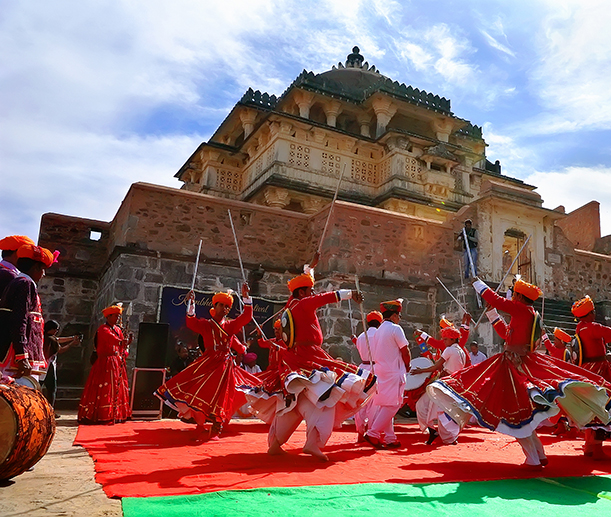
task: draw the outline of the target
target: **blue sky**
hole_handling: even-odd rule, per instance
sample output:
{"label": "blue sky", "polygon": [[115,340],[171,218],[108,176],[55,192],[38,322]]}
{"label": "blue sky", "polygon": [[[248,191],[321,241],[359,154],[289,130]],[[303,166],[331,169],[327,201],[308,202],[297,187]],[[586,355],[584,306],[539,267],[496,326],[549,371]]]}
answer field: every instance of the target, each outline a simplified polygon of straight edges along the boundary
{"label": "blue sky", "polygon": [[303,69],[321,73],[344,59],[356,44],[368,62],[391,78],[451,99],[454,114],[483,127],[490,160],[502,162],[503,172],[537,186],[547,208],[564,205],[568,212],[594,199],[601,203],[602,235],[611,234],[611,15],[608,0],[416,1],[316,1],[106,0],[41,2],[0,0],[0,233],[37,236],[41,214],[51,212],[110,221],[132,182],[141,181],[180,187],[173,175],[200,143],[208,138],[248,87],[279,95]]}

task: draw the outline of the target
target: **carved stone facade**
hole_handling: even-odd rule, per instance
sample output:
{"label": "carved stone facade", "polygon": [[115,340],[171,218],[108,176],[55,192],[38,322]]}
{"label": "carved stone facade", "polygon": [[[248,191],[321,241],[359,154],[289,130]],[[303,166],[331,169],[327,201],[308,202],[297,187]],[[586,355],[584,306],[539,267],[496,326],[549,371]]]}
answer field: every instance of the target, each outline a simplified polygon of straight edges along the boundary
{"label": "carved stone facade", "polygon": [[[461,251],[455,249],[455,237],[469,216],[480,234],[479,274],[494,285],[500,281],[523,244],[528,241],[513,270],[545,288],[547,303],[565,303],[588,292],[598,301],[602,316],[607,315],[611,289],[610,238],[600,238],[597,203],[566,215],[563,209],[546,210],[534,187],[501,173],[500,164],[487,161],[481,128],[453,114],[448,100],[393,81],[368,64],[355,46],[345,63],[319,75],[304,71],[280,97],[248,89],[208,142],[202,143],[176,174],[183,183],[182,190],[139,183],[132,186],[111,223],[46,214],[41,222],[41,245],[62,250],[60,268],[52,268],[41,284],[45,314],[91,334],[101,320],[100,308],[116,300],[133,303],[132,330],[142,321],[157,321],[162,286],[189,287],[199,238],[204,242],[196,286],[203,290],[237,289],[241,275],[226,209],[233,211],[245,269],[258,278],[258,294],[281,303],[287,299],[286,281],[311,258],[318,245],[334,193],[340,186],[317,270],[317,290],[353,287],[357,274],[366,297],[365,310],[377,309],[379,301],[400,297],[406,298],[403,325],[410,340],[416,327],[435,334],[441,313],[458,322],[461,315],[457,306],[439,286],[437,276],[478,316],[471,288],[461,280]],[[345,303],[321,309],[320,317],[331,354],[358,362],[349,334],[360,330],[360,315]],[[78,385],[83,382],[90,345],[75,355],[68,372],[59,374],[61,381]],[[472,339],[480,339],[489,354],[499,345],[489,325],[483,322]],[[91,240],[91,230],[101,232],[100,240]]]}

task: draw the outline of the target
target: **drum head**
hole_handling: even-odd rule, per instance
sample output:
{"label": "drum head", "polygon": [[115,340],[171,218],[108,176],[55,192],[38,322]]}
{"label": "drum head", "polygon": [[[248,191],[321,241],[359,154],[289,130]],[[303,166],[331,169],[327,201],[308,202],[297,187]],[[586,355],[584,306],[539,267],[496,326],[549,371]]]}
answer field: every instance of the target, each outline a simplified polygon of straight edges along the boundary
{"label": "drum head", "polygon": [[17,384],[23,386],[40,391],[41,391],[41,386],[37,380],[34,377],[30,376],[22,376],[22,377],[15,379],[15,384]]}
{"label": "drum head", "polygon": [[290,309],[286,309],[282,314],[281,319],[282,338],[286,345],[289,349],[293,348],[295,344],[295,329],[293,317]]}
{"label": "drum head", "polygon": [[18,426],[17,417],[12,407],[6,399],[2,397],[0,391],[0,465],[2,465],[13,449],[17,438]]}
{"label": "drum head", "polygon": [[[407,373],[406,378],[405,391],[409,391],[421,387],[431,375],[433,372],[426,372],[428,373],[413,374]],[[418,357],[410,360],[410,368],[426,368],[433,365],[433,361],[425,357]]]}

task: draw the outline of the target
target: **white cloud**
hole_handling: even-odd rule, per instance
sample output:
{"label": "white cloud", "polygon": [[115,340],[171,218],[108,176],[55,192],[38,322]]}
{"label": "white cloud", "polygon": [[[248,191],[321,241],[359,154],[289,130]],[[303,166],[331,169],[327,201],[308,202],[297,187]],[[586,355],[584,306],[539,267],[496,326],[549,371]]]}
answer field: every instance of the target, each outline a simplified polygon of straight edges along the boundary
{"label": "white cloud", "polygon": [[550,11],[542,22],[542,29],[536,45],[538,62],[532,73],[532,86],[547,111],[548,123],[538,126],[541,133],[550,133],[597,128],[611,129],[611,46],[608,39],[611,22],[611,11],[606,0],[548,2]]}
{"label": "white cloud", "polygon": [[545,207],[554,208],[563,205],[568,213],[594,200],[600,202],[601,232],[603,236],[611,234],[611,183],[608,179],[611,175],[611,167],[602,166],[598,167],[568,167],[561,170],[547,172],[537,171],[524,178],[526,182],[538,186],[537,192],[543,197]]}

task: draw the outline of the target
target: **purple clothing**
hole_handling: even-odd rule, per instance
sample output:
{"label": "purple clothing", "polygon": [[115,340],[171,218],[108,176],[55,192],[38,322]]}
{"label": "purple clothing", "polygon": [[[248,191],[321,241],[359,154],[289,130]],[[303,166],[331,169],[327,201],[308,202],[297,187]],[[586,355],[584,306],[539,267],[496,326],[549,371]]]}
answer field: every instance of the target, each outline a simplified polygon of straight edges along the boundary
{"label": "purple clothing", "polygon": [[16,356],[26,354],[30,361],[45,361],[43,350],[43,333],[44,324],[36,284],[30,277],[21,273],[8,284],[0,300],[0,361],[4,360],[11,344]]}
{"label": "purple clothing", "polygon": [[0,299],[4,291],[7,286],[20,272],[11,264],[5,261],[0,261]]}

